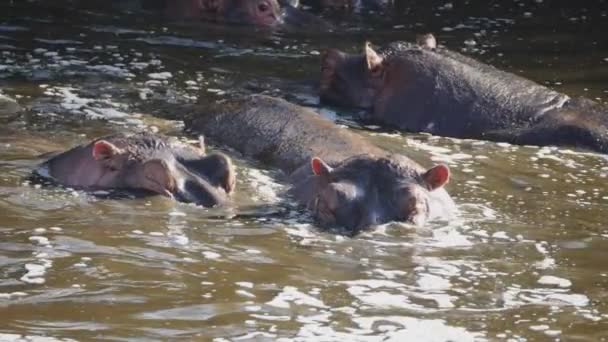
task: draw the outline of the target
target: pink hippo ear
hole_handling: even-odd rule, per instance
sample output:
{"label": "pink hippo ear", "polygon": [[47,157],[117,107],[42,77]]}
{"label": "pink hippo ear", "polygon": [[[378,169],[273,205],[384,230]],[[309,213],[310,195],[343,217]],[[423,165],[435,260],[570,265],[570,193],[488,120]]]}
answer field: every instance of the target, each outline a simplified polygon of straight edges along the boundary
{"label": "pink hippo ear", "polygon": [[445,185],[449,181],[450,175],[450,169],[445,165],[442,164],[435,166],[427,171],[422,175],[423,180],[427,186],[430,191],[434,190],[439,188]]}
{"label": "pink hippo ear", "polygon": [[417,45],[421,47],[421,48],[432,49],[436,49],[437,47],[437,41],[434,35],[430,33],[426,33],[428,34],[417,35],[416,40]]}
{"label": "pink hippo ear", "polygon": [[94,160],[106,160],[110,159],[115,156],[123,153],[123,150],[117,147],[111,143],[105,140],[99,140],[94,143],[92,153]]}
{"label": "pink hippo ear", "polygon": [[314,174],[318,176],[328,177],[331,173],[333,169],[321,159],[317,157],[313,157],[311,161],[311,167]]}
{"label": "pink hippo ear", "polygon": [[382,74],[383,68],[383,58],[376,53],[371,46],[371,42],[366,42],[365,45],[364,52],[366,60],[367,66],[368,71],[374,76],[378,76]]}

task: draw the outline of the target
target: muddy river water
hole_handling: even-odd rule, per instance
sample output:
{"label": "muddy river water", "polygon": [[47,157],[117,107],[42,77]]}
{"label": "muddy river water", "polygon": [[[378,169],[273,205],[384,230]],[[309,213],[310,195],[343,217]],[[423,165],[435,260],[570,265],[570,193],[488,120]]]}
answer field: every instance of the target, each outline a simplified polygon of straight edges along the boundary
{"label": "muddy river water", "polygon": [[[367,38],[378,44],[395,40],[411,40],[416,32],[435,31],[441,42],[453,49],[573,95],[582,95],[605,103],[608,99],[608,7],[606,1],[583,2],[587,7],[566,1],[448,2],[403,1],[393,14],[329,15],[334,31],[259,32],[249,28],[166,21],[161,14],[142,12],[127,4],[31,1],[2,1],[0,5],[0,89],[28,109],[20,114],[0,113],[0,340],[55,341],[59,340],[374,341],[596,341],[608,339],[608,184],[608,160],[605,156],[562,148],[523,146],[381,131],[374,127],[358,127],[354,112],[319,106],[314,87],[319,71],[319,52],[328,47],[357,51]],[[276,172],[220,146],[212,147],[234,157],[239,177],[234,206],[222,209],[205,209],[156,197],[120,199],[63,188],[41,187],[26,180],[42,153],[63,149],[101,135],[123,131],[156,130],[186,140],[197,138],[184,133],[179,118],[179,106],[196,101],[214,101],[234,92],[274,94],[311,107],[349,129],[358,130],[383,147],[406,154],[424,165],[447,162],[455,175],[448,188],[458,204],[458,213],[448,222],[435,222],[422,229],[392,222],[351,239],[318,229],[309,217],[282,197],[285,186]]]}

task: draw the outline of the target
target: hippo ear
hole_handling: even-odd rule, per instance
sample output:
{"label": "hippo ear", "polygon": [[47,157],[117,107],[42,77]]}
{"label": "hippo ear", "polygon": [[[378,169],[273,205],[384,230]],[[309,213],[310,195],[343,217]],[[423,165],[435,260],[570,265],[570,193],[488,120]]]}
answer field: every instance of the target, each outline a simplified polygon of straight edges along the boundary
{"label": "hippo ear", "polygon": [[235,170],[230,158],[225,155],[220,153],[209,155],[209,156],[199,161],[197,166],[200,173],[201,171],[213,185],[222,187],[228,194],[234,190],[236,182]]}
{"label": "hippo ear", "polygon": [[317,157],[313,157],[311,161],[311,166],[313,173],[314,174],[318,176],[328,177],[331,173],[333,169],[321,159]]}
{"label": "hippo ear", "polygon": [[92,153],[94,160],[108,160],[120,154],[124,153],[124,151],[113,144],[105,140],[99,140],[94,143]]}
{"label": "hippo ear", "polygon": [[170,169],[166,162],[156,159],[145,162],[143,168],[144,178],[141,185],[144,189],[170,197],[173,197],[172,193],[175,191],[176,185]]}
{"label": "hippo ear", "polygon": [[418,45],[422,48],[430,49],[434,49],[437,48],[437,41],[434,35],[430,33],[425,34],[417,35],[416,40],[417,45]]}
{"label": "hippo ear", "polygon": [[366,42],[364,50],[365,57],[368,71],[374,76],[378,76],[382,73],[383,65],[383,58],[378,55],[373,49],[370,42]]}
{"label": "hippo ear", "polygon": [[434,190],[443,186],[449,181],[450,175],[450,169],[445,165],[442,164],[435,166],[427,171],[422,175],[423,180],[429,190]]}

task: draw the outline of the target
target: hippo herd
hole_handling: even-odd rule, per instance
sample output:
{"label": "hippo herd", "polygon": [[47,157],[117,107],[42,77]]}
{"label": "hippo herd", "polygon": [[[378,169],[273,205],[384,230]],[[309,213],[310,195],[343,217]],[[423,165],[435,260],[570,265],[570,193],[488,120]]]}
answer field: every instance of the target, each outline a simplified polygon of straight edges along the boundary
{"label": "hippo herd", "polygon": [[[608,153],[608,119],[606,108],[588,99],[570,97],[513,74],[505,72],[445,48],[438,44],[433,35],[422,35],[415,43],[396,42],[382,48],[374,48],[371,43],[364,43],[361,54],[349,54],[332,48],[322,53],[319,89],[320,103],[366,110],[362,120],[408,132],[425,132],[448,137],[481,139],[521,144],[568,146],[603,153]],[[341,227],[353,234],[372,226],[394,221],[423,225],[430,219],[445,217],[455,206],[444,187],[450,178],[450,168],[441,164],[425,168],[402,154],[389,153],[355,132],[340,127],[307,108],[265,95],[232,96],[213,103],[198,103],[181,116],[189,133],[203,135],[207,139],[285,173],[290,187],[287,194],[309,211],[321,227]],[[230,158],[223,154],[206,154],[203,140],[196,148],[156,134],[139,133],[108,136],[53,156],[42,164],[51,180],[61,185],[84,190],[119,189],[144,191],[207,207],[228,205],[235,186],[235,170]],[[233,21],[262,26],[277,25],[293,10],[301,11],[296,1],[257,0],[175,0],[167,10],[173,14],[181,12],[218,21]],[[320,0],[319,6],[349,7],[356,2]],[[356,1],[367,6],[382,6],[385,1]]]}

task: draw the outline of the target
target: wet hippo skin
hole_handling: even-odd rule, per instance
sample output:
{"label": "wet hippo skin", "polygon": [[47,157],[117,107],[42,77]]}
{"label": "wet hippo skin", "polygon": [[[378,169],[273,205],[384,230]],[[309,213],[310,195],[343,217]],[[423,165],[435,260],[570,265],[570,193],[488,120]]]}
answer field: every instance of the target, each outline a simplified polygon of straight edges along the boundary
{"label": "wet hippo skin", "polygon": [[327,50],[322,59],[322,73],[320,85],[321,102],[342,106],[363,108],[367,110],[364,118],[392,127],[413,132],[424,132],[451,137],[483,139],[521,144],[570,146],[604,153],[608,152],[608,112],[605,107],[586,99],[575,99],[513,74],[505,72],[439,46],[432,35],[426,35],[418,38],[418,44],[397,42],[377,51],[366,43],[362,54],[347,54],[335,49]]}
{"label": "wet hippo skin", "polygon": [[194,203],[209,207],[223,204],[227,202],[235,184],[234,168],[229,158],[221,154],[204,155],[204,148],[197,148],[174,141],[160,135],[141,133],[132,135],[126,134],[118,134],[97,139],[87,144],[81,145],[52,157],[40,166],[46,169],[52,181],[65,186],[87,190],[120,189],[144,190],[169,197],[184,202]]}
{"label": "wet hippo skin", "polygon": [[256,159],[282,170],[287,174],[292,185],[290,192],[294,198],[309,209],[322,226],[336,226],[345,227],[348,233],[354,233],[371,226],[392,221],[403,221],[422,225],[430,218],[449,210],[454,205],[443,186],[449,180],[449,169],[441,164],[427,170],[403,155],[391,155],[351,131],[341,128],[310,110],[279,99],[260,95],[246,97],[198,106],[186,115],[185,124],[189,130],[203,134],[216,143],[229,146],[245,155]]}

